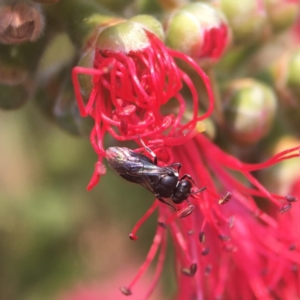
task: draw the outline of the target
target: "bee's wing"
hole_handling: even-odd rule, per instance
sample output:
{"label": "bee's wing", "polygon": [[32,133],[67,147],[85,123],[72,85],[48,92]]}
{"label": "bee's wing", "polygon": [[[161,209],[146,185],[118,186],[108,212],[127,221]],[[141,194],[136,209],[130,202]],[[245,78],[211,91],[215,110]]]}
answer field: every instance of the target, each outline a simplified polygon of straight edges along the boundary
{"label": "bee's wing", "polygon": [[134,176],[153,176],[157,175],[157,176],[161,175],[166,174],[169,172],[167,171],[172,171],[174,170],[167,167],[160,167],[153,164],[145,163],[145,162],[142,164],[130,164],[127,166],[126,167],[126,173],[131,175]]}
{"label": "bee's wing", "polygon": [[170,172],[173,173],[176,171],[170,167],[161,167],[154,164],[151,159],[144,155],[140,153],[135,153],[128,149],[128,155],[126,155],[125,159],[119,160],[109,160],[109,165],[122,177],[128,181],[139,184],[148,189],[151,193],[155,194],[155,188],[160,180],[162,176],[170,175]]}
{"label": "bee's wing", "polygon": [[120,176],[127,180],[141,185],[147,189],[152,193],[155,194],[155,192],[153,188],[160,179],[161,175],[167,174],[165,169],[152,164],[143,163],[142,168],[140,165],[128,164],[125,169],[121,172],[118,172]]}
{"label": "bee's wing", "polygon": [[153,184],[150,177],[148,176],[142,176],[141,179],[142,180],[138,183],[141,185],[151,192],[153,194],[155,194],[155,192],[153,188]]}

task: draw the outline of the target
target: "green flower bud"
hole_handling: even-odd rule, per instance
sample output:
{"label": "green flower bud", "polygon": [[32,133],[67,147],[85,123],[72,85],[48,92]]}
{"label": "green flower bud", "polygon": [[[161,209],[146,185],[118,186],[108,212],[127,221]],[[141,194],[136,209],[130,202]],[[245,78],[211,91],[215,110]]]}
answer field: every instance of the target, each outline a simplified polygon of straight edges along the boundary
{"label": "green flower bud", "polygon": [[266,15],[263,10],[259,5],[259,1],[251,0],[238,1],[234,0],[221,0],[221,9],[226,16],[233,32],[234,41],[248,44],[261,38],[264,33],[264,27],[266,24],[267,19]]}
{"label": "green flower bud", "polygon": [[98,38],[96,45],[98,49],[108,51],[112,51],[116,52],[127,53],[131,51],[138,51],[147,47],[150,45],[148,37],[145,29],[153,33],[160,38],[164,37],[162,27],[158,20],[150,16],[144,15],[140,15],[129,20],[125,22],[119,23],[113,26],[108,27],[102,31]]}
{"label": "green flower bud", "polygon": [[229,84],[224,94],[224,113],[226,130],[227,130],[231,138],[239,145],[248,145],[256,143],[262,139],[270,130],[276,113],[277,105],[277,100],[275,95],[271,88],[262,83],[252,79],[241,79],[233,81]]}
{"label": "green flower bud", "polygon": [[289,60],[288,64],[287,77],[287,88],[291,90],[293,94],[295,94],[299,99],[300,93],[300,50],[295,51]]}
{"label": "green flower bud", "polygon": [[300,100],[300,81],[299,77],[300,71],[300,50],[297,50],[293,52],[286,52],[278,58],[275,62],[270,68],[270,74],[279,97],[282,112],[284,113],[285,119],[299,134],[300,122],[300,112],[299,108]]}
{"label": "green flower bud", "polygon": [[264,2],[268,17],[272,27],[275,32],[283,30],[288,28],[292,25],[293,25],[296,19],[299,14],[300,7],[298,1],[278,0],[265,0]]}
{"label": "green flower bud", "polygon": [[[270,168],[263,170],[260,174],[260,179],[264,186],[276,194],[287,195],[291,193],[291,187],[295,182],[300,180],[299,165],[292,160],[283,160],[280,164],[276,164]],[[267,153],[267,156],[274,155],[288,149],[299,146],[300,142],[299,139],[295,139],[294,137],[287,135],[283,136],[272,146],[271,153]]]}
{"label": "green flower bud", "polygon": [[297,50],[294,52],[284,56],[281,60],[277,62],[281,68],[281,72],[280,76],[275,77],[275,81],[277,90],[280,95],[281,104],[287,121],[295,130],[298,135],[300,131],[300,112],[299,108],[300,100],[300,81],[299,77],[300,71],[300,50]]}
{"label": "green flower bud", "polygon": [[166,32],[166,42],[168,46],[186,54],[194,58],[207,59],[214,61],[218,60],[223,53],[230,40],[230,31],[225,16],[213,7],[207,4],[198,2],[188,4],[176,11],[168,20]]}
{"label": "green flower bud", "polygon": [[160,22],[155,18],[149,15],[138,15],[128,20],[130,22],[135,22],[140,24],[147,30],[153,33],[162,40],[164,39],[164,33],[163,28]]}

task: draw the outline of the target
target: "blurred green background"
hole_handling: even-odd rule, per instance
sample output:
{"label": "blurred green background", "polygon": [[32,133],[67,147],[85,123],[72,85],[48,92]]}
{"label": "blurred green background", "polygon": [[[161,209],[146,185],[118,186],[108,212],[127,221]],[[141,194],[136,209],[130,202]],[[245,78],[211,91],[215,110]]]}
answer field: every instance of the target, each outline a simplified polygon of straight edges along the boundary
{"label": "blurred green background", "polygon": [[[0,260],[0,299],[11,300],[22,299],[26,300],[55,299],[61,294],[77,285],[95,282],[100,291],[103,282],[109,281],[121,300],[125,297],[118,290],[119,286],[129,284],[145,257],[155,231],[156,214],[144,225],[139,233],[139,240],[135,242],[129,240],[128,235],[135,223],[153,202],[153,196],[141,187],[124,181],[109,169],[98,185],[90,192],[86,191],[86,186],[92,174],[96,157],[88,139],[74,137],[62,131],[54,124],[45,119],[33,103],[29,102],[21,109],[14,111],[0,111]],[[114,281],[116,274],[126,273],[131,265],[133,272],[124,277],[125,282]],[[94,299],[110,299],[101,296]],[[173,259],[169,255],[169,261]]]}

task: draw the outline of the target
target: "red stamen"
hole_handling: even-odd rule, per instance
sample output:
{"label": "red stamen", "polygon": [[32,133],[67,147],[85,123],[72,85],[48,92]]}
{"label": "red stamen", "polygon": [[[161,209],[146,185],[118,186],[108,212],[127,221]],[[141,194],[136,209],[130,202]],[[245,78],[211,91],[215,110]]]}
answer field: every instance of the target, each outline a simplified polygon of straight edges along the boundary
{"label": "red stamen", "polygon": [[[93,76],[94,76],[95,80],[97,80],[98,76],[102,76],[103,74],[108,73],[115,63],[115,59],[114,58],[110,58],[103,62],[103,63],[99,69],[91,69],[77,66],[73,68],[72,73],[72,80],[73,82],[75,95],[79,109],[80,113],[83,117],[87,116],[89,114],[89,110],[86,109],[81,93],[80,88],[80,84],[78,78],[79,75],[82,74]],[[94,102],[94,90],[93,90],[89,99],[88,103],[90,102]],[[89,103],[89,108],[92,104],[93,103]]]}
{"label": "red stamen", "polygon": [[159,226],[158,225],[156,233],[154,237],[153,242],[151,246],[147,255],[146,259],[140,268],[136,276],[128,286],[128,290],[132,290],[132,288],[143,274],[146,272],[150,265],[156,255],[158,249],[161,243],[164,236],[164,229],[163,229]]}
{"label": "red stamen", "polygon": [[146,220],[151,216],[158,206],[159,205],[159,201],[157,200],[155,201],[154,201],[150,208],[147,211],[140,219],[135,225],[133,229],[130,234],[130,238],[134,240],[138,239],[136,234],[139,229]]}
{"label": "red stamen", "polygon": [[166,256],[167,242],[167,237],[165,232],[163,239],[162,237],[162,240],[161,249],[159,254],[156,269],[153,278],[152,282],[149,287],[143,299],[146,300],[150,297],[154,290],[157,285],[159,279],[161,275],[162,271]]}

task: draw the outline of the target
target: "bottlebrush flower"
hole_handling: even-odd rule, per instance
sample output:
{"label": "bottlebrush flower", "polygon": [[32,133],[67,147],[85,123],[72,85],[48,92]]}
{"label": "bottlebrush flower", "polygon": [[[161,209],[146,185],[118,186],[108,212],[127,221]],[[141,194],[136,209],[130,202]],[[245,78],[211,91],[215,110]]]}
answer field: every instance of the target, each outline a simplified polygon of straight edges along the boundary
{"label": "bottlebrush flower", "polygon": [[[140,17],[107,28],[99,36],[94,54],[93,68],[75,67],[73,71],[73,81],[78,104],[81,114],[94,118],[95,124],[91,134],[91,142],[98,156],[95,172],[88,188],[92,188],[105,171],[102,161],[106,154],[103,144],[103,136],[107,133],[119,141],[135,140],[138,144],[141,137],[156,152],[161,166],[177,162],[182,163],[182,174],[189,173],[198,185],[207,187],[206,191],[189,197],[193,211],[183,203],[178,205],[180,212],[175,212],[165,205],[156,200],[142,218],[136,224],[129,236],[133,240],[137,240],[137,230],[154,211],[158,210],[158,221],[155,236],[145,261],[130,284],[119,289],[127,296],[134,292],[134,287],[158,254],[156,269],[151,283],[143,299],[148,299],[157,284],[165,261],[168,229],[171,233],[175,255],[176,268],[177,290],[176,299],[258,299],[272,299],[274,293],[280,298],[281,294],[278,288],[281,276],[291,277],[289,266],[293,264],[300,265],[300,256],[296,253],[290,255],[289,244],[278,235],[278,219],[263,209],[264,205],[270,203],[277,207],[277,214],[284,211],[289,201],[286,197],[271,193],[250,173],[275,164],[283,160],[299,156],[299,146],[280,153],[263,163],[247,164],[224,152],[197,130],[199,123],[211,114],[213,107],[213,98],[208,78],[192,59],[181,53],[168,49],[158,37],[160,30],[156,22],[148,17]],[[177,65],[173,58],[178,58],[186,62],[195,70],[206,86],[209,101],[208,110],[203,116],[198,116],[198,96],[193,81]],[[188,87],[188,95],[183,92],[182,87]],[[191,109],[193,117],[186,121]],[[86,75],[91,77],[93,81],[88,81]],[[91,95],[84,100],[89,90]],[[191,103],[187,101],[191,97]]]}
{"label": "bottlebrush flower", "polygon": [[[250,172],[268,167],[285,159],[299,156],[299,146],[283,151],[264,163],[256,164],[246,164],[221,150],[202,134],[198,135],[180,146],[172,148],[173,160],[182,162],[182,172],[190,174],[196,182],[207,187],[207,191],[194,196],[195,200],[189,199],[195,208],[192,214],[184,218],[180,218],[166,206],[159,205],[157,200],[137,224],[130,235],[131,239],[137,239],[136,233],[143,222],[157,209],[159,214],[157,231],[147,257],[138,274],[126,288],[122,287],[122,292],[129,294],[137,281],[146,270],[158,251],[157,276],[153,279],[153,283],[144,299],[148,297],[158,279],[158,275],[161,271],[165,254],[166,232],[167,227],[172,237],[176,263],[176,273],[178,290],[175,299],[273,299],[273,292],[281,299],[280,286],[283,274],[287,274],[285,278],[292,276],[291,265],[300,265],[300,253],[290,254],[291,241],[282,238],[278,231],[279,225],[278,215],[284,211],[289,202],[285,197],[269,193]],[[277,207],[276,215],[269,214],[260,208],[270,203]],[[265,198],[256,204],[255,197]],[[278,270],[278,263],[282,266]],[[185,204],[180,204],[181,209]]]}
{"label": "bottlebrush flower", "polygon": [[267,21],[267,16],[263,2],[264,1],[258,0],[246,0],[242,2],[238,2],[233,0],[220,0],[220,7],[222,11],[226,16],[228,20],[233,33],[234,41],[243,44],[243,45],[249,43],[259,40],[265,33],[265,29]]}
{"label": "bottlebrush flower", "polygon": [[[165,47],[160,38],[163,34],[161,24],[152,17],[144,16],[140,16],[107,28],[99,35],[95,50],[91,53],[94,55],[93,68],[77,67],[73,68],[73,81],[78,105],[82,116],[90,115],[95,121],[95,125],[91,133],[91,142],[98,156],[95,172],[88,187],[89,190],[96,185],[100,177],[105,171],[101,159],[107,155],[103,146],[103,138],[106,132],[119,141],[144,139],[148,143],[150,138],[156,144],[163,144],[168,147],[181,144],[193,136],[197,123],[210,115],[213,109],[212,93],[208,78],[192,59],[180,53]],[[206,87],[209,97],[208,112],[198,117],[199,98],[192,80],[176,64],[174,58],[181,59],[194,68]],[[187,104],[182,93],[183,87],[187,87],[192,100],[193,115],[189,121],[184,123],[183,119]],[[86,94],[89,94],[87,102],[83,99]]]}

